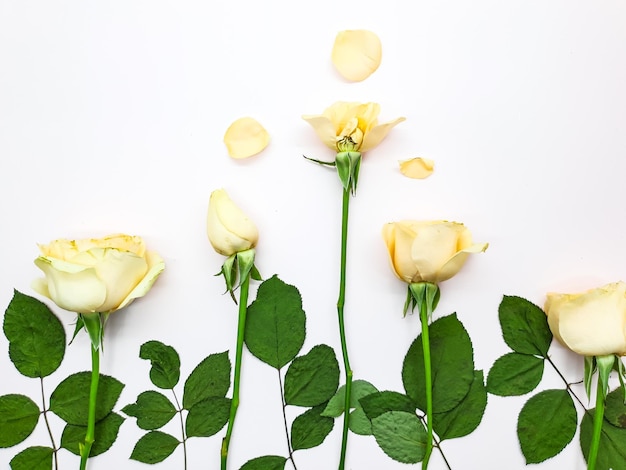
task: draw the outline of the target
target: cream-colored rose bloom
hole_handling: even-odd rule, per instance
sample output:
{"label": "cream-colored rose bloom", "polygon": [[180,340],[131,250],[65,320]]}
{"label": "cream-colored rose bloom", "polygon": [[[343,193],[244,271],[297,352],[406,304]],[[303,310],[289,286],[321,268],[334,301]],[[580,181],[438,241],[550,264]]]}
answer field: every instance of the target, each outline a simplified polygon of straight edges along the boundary
{"label": "cream-colored rose bloom", "polygon": [[255,247],[258,240],[258,231],[255,225],[247,216],[229,197],[224,189],[214,190],[210,197],[207,220],[207,232],[209,240],[215,251],[226,256],[230,256],[238,252],[246,250]]}
{"label": "cream-colored rose bloom", "polygon": [[570,294],[548,293],[544,308],[548,318],[548,324],[555,338],[562,344],[574,352],[586,356],[598,356],[611,354],[626,355],[626,284],[620,281],[579,294]]}
{"label": "cream-colored rose bloom", "polygon": [[98,239],[69,240],[63,239],[54,241],[47,245],[39,245],[41,255],[34,262],[44,273],[45,277],[34,281],[32,287],[38,293],[49,298],[62,309],[84,314],[97,312],[108,313],[121,309],[137,298],[144,296],[164,269],[164,261],[157,253],[147,251],[144,242],[141,237],[117,234]]}
{"label": "cream-colored rose bloom", "polygon": [[382,56],[382,48],[381,41],[375,33],[367,30],[346,30],[338,33],[333,46],[331,58],[334,66],[341,75],[348,80],[353,81],[360,81],[364,80],[377,70],[381,62]]}
{"label": "cream-colored rose bloom", "polygon": [[387,247],[392,268],[399,279],[408,283],[425,282],[438,283],[449,279],[459,272],[470,253],[484,252],[487,248],[487,243],[476,244],[472,242],[471,232],[461,223],[444,221],[413,221],[407,220],[387,224],[383,227],[382,235]]}
{"label": "cream-colored rose bloom", "polygon": [[363,104],[351,102],[336,102],[325,110],[322,115],[304,115],[303,119],[309,123],[323,142],[334,151],[338,151],[337,144],[348,136],[355,145],[354,151],[365,152],[380,144],[392,128],[406,119],[402,117],[388,123],[378,124],[378,117],[380,110],[380,105],[376,103],[369,103]]}

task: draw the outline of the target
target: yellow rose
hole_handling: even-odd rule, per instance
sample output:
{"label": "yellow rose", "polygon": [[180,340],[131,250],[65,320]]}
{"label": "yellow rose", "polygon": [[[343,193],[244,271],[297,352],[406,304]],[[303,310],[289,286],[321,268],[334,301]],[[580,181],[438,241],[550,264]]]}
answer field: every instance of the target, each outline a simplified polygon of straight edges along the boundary
{"label": "yellow rose", "polygon": [[569,294],[549,293],[544,308],[548,318],[548,324],[555,338],[562,344],[574,352],[586,356],[599,356],[613,354],[622,356],[626,355],[626,284],[620,281],[579,294]]}
{"label": "yellow rose", "polygon": [[214,190],[210,197],[207,220],[207,232],[209,240],[215,251],[226,256],[230,256],[236,253],[255,247],[258,240],[258,231],[255,225],[246,215],[242,210],[237,207],[229,197],[224,189]]}
{"label": "yellow rose", "polygon": [[447,280],[457,274],[465,262],[469,254],[483,252],[487,249],[488,243],[474,244],[469,230],[462,223],[443,221],[403,221],[386,224],[383,228],[382,235],[388,250],[391,265],[397,277],[408,283],[426,282],[437,283]]}
{"label": "yellow rose", "polygon": [[150,289],[157,278],[164,268],[164,262],[158,254],[146,251],[144,242],[141,237],[119,234],[97,239],[69,240],[63,239],[56,240],[47,245],[39,245],[41,255],[34,262],[44,273],[45,278],[35,280],[32,287],[38,293],[49,298],[62,308],[66,310],[84,314],[97,312],[108,313],[121,309],[137,298],[144,296]]}
{"label": "yellow rose", "polygon": [[[334,151],[353,151],[364,152],[373,148],[380,144],[392,128],[406,119],[402,117],[384,124],[378,124],[378,115],[380,111],[380,105],[375,103],[368,103],[364,104],[349,102],[336,102],[324,111],[322,115],[306,115],[302,118],[309,123],[323,142]],[[351,147],[338,149],[338,143],[351,139]]]}

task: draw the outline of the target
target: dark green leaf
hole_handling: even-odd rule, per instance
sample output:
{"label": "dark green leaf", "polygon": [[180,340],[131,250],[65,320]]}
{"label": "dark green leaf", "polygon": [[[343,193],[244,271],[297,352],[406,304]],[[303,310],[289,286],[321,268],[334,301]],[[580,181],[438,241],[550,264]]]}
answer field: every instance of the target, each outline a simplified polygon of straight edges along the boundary
{"label": "dark green leaf", "polygon": [[517,353],[536,355],[546,357],[552,338],[552,334],[547,323],[547,317],[541,308],[523,298],[512,296],[504,296],[499,308],[499,319],[506,344]]}
{"label": "dark green leaf", "polygon": [[487,403],[487,391],[484,384],[484,379],[482,371],[475,371],[474,381],[470,390],[464,399],[454,408],[444,413],[437,413],[433,415],[433,428],[441,440],[457,438],[467,435],[474,431],[480,423],[484,414]]}
{"label": "dark green leaf", "polygon": [[66,338],[64,327],[59,320],[46,305],[34,298],[23,294],[15,290],[14,295],[5,313],[3,328],[9,343],[9,357],[17,369],[21,374],[31,378],[48,376],[58,368],[64,358]]}
{"label": "dark green leaf", "polygon": [[284,470],[285,464],[287,460],[285,457],[279,456],[263,456],[251,460],[245,463],[239,470]]}
{"label": "dark green leaf", "polygon": [[273,276],[262,283],[258,290],[256,299],[248,308],[245,332],[245,341],[248,348],[253,355],[262,361],[275,368],[280,369],[295,358],[302,347],[305,337],[305,316],[299,291],[293,286],[286,284],[277,277]]}
{"label": "dark green leaf", "polygon": [[[119,429],[125,418],[115,413],[111,413],[95,424],[95,440],[91,449],[90,458],[99,455],[107,451],[114,443],[118,435]],[[87,427],[67,424],[64,428],[61,439],[61,447],[68,450],[76,455],[80,455],[79,450],[79,444],[84,443]]]}
{"label": "dark green leaf", "polygon": [[492,394],[502,396],[513,396],[522,395],[530,392],[535,389],[541,380],[544,368],[544,360],[536,356],[512,352],[502,356],[496,360],[489,372],[487,380],[487,391]]}
{"label": "dark green leaf", "polygon": [[170,435],[160,431],[151,431],[139,439],[132,452],[130,459],[149,464],[153,464],[161,462],[171,455],[180,443],[177,439]]}
{"label": "dark green leaf", "polygon": [[[626,441],[626,429],[612,425],[605,419],[602,424],[600,436],[599,448],[595,470],[626,470],[626,447],[624,444]],[[596,409],[592,409],[589,414],[585,413],[580,425],[580,445],[585,459],[587,461],[593,434],[593,419]]]}
{"label": "dark green leaf", "polygon": [[414,413],[416,409],[415,403],[406,395],[392,391],[384,391],[382,392],[374,393],[360,399],[360,402],[367,417],[371,420],[386,412],[393,411],[401,411],[410,413]]}
{"label": "dark green leaf", "polygon": [[556,455],[573,439],[577,425],[577,413],[572,399],[566,390],[553,390],[543,391],[532,397],[525,403],[518,417],[517,432],[522,452],[528,464],[541,462]]}
{"label": "dark green leaf", "polygon": [[421,461],[424,457],[427,438],[427,434],[423,424],[415,414],[399,411],[391,411],[382,414],[372,420],[372,430],[376,440],[381,449],[390,457],[394,460],[404,463],[416,463]]}
{"label": "dark green leaf", "polygon": [[334,419],[329,417],[325,417],[320,414],[323,411],[325,404],[310,409],[299,416],[293,421],[291,429],[291,441],[294,452],[296,450],[312,448],[320,445],[332,430],[334,425]]}
{"label": "dark green leaf", "polygon": [[27,396],[15,394],[0,396],[0,448],[12,447],[26,439],[33,431],[39,419],[40,411],[37,405]]}
{"label": "dark green leaf", "polygon": [[[87,426],[91,377],[91,372],[79,372],[68,377],[59,384],[50,397],[50,409],[70,425]],[[100,421],[111,412],[120,395],[124,385],[115,378],[101,374],[99,378],[96,409],[96,421]]]}
{"label": "dark green leaf", "polygon": [[[469,335],[455,314],[438,318],[429,327],[433,399],[433,411],[438,413],[447,411],[458,405],[468,392],[474,379],[473,350]],[[422,337],[421,333],[411,345],[404,360],[402,372],[402,378],[405,390],[408,396],[412,398],[420,409],[426,410],[426,397]]]}
{"label": "dark green leaf", "polygon": [[624,402],[624,394],[620,386],[608,394],[606,398],[604,418],[611,424],[617,427],[626,428],[626,406]]}
{"label": "dark green leaf", "polygon": [[53,463],[53,449],[48,447],[34,446],[35,447],[30,447],[17,454],[10,462],[10,466],[12,470],[51,470]]}
{"label": "dark green leaf", "polygon": [[178,354],[174,348],[157,341],[148,341],[141,346],[139,356],[142,359],[150,360],[151,366],[149,374],[151,380],[154,385],[162,389],[173,389],[178,382],[180,377],[180,359]]}
{"label": "dark green leaf", "polygon": [[[352,382],[350,402],[350,408],[361,408],[360,399],[378,391],[372,384],[364,380],[356,380]],[[331,398],[321,416],[338,417],[343,414],[345,407],[345,385],[342,385]]]}
{"label": "dark green leaf", "polygon": [[176,415],[176,409],[169,399],[159,392],[153,391],[147,391],[141,393],[137,398],[136,403],[125,406],[121,411],[129,416],[136,417],[138,427],[145,430],[152,430],[160,428],[170,421]]}
{"label": "dark green leaf", "polygon": [[285,400],[287,404],[301,406],[316,406],[329,400],[336,391],[339,383],[339,366],[333,349],[326,345],[315,345],[309,353],[293,360],[286,373],[284,389]]}
{"label": "dark green leaf", "polygon": [[186,419],[186,432],[188,437],[206,437],[214,435],[221,430],[228,421],[229,417],[231,400],[223,397],[209,397],[191,407]]}
{"label": "dark green leaf", "polygon": [[230,387],[230,381],[231,365],[227,352],[217,354],[213,354],[204,359],[192,372],[185,383],[183,398],[183,408],[188,410],[197,403],[209,397],[225,397]]}

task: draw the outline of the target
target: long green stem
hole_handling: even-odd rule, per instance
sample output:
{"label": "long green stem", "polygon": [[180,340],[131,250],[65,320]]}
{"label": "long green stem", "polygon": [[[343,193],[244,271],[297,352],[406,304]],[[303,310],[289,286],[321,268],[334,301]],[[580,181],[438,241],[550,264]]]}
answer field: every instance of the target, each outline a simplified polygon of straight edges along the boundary
{"label": "long green stem", "polygon": [[426,300],[424,300],[419,307],[419,311],[421,323],[421,329],[424,363],[424,369],[426,404],[427,436],[426,446],[424,458],[422,461],[422,470],[427,469],[433,446],[433,427],[432,382],[431,357],[430,352],[430,346],[428,322],[430,315],[431,309]]}
{"label": "long green stem", "polygon": [[351,397],[351,390],[353,373],[350,366],[346,341],[345,329],[344,312],[346,284],[346,270],[347,248],[348,222],[350,195],[350,189],[343,189],[342,216],[341,251],[339,296],[337,303],[337,308],[340,336],[345,374],[345,404],[343,424],[341,452],[339,466],[339,470],[344,470],[345,464],[349,426],[349,416]]}
{"label": "long green stem", "polygon": [[42,400],[42,412],[47,431],[51,441],[53,451],[54,469],[58,470],[58,459],[57,455],[58,451],[51,429],[47,415],[48,410],[46,408],[45,394],[44,391],[43,378],[40,378],[40,388]]}
{"label": "long green stem", "polygon": [[605,385],[601,382],[603,382],[599,376],[598,378],[596,396],[596,405],[593,424],[593,433],[587,461],[588,467],[587,465],[588,470],[595,470],[598,453],[604,415],[605,401],[604,397]]}
{"label": "long green stem", "polygon": [[91,345],[92,371],[90,389],[88,415],[88,422],[84,445],[80,449],[81,458],[80,465],[80,470],[84,470],[86,467],[90,452],[95,439],[95,422],[96,406],[99,378],[99,348],[96,348],[92,343]]}
{"label": "long green stem", "polygon": [[184,423],[181,406],[176,394],[173,388],[171,390],[176,404],[177,412],[178,413],[181,427],[182,443],[183,447],[184,465],[184,470],[187,470],[187,449],[186,444],[187,436],[186,436]]}
{"label": "long green stem", "polygon": [[227,463],[229,446],[237,410],[239,405],[239,395],[241,368],[244,338],[245,327],[250,279],[249,273],[241,281],[239,300],[239,308],[236,351],[234,373],[233,394],[230,408],[230,412],[227,430],[226,434],[222,442],[221,453],[221,470],[227,470]]}

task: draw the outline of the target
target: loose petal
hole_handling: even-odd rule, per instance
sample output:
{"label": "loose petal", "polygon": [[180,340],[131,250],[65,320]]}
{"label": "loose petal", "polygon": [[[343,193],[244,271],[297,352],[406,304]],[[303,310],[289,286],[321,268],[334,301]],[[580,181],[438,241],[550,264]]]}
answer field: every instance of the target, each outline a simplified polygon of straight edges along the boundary
{"label": "loose petal", "polygon": [[382,48],[380,40],[377,35],[370,31],[364,30],[346,30],[338,33],[336,37],[332,52],[332,62],[339,73],[346,79],[350,81],[363,81],[379,68],[382,56]]}
{"label": "loose petal", "polygon": [[269,142],[270,138],[268,133],[259,122],[250,117],[245,117],[237,120],[232,123],[227,130],[223,139],[229,154],[232,158],[239,159],[247,158],[257,154],[266,148]]}
{"label": "loose petal", "polygon": [[416,158],[400,161],[400,171],[407,177],[415,179],[424,179],[430,176],[434,170],[434,161],[432,160],[419,157]]}

